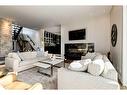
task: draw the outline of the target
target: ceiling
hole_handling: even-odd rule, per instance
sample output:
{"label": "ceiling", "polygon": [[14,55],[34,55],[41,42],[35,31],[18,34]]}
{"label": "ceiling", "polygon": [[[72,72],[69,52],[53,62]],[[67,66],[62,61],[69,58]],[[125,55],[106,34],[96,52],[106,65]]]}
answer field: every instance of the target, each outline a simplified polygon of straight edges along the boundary
{"label": "ceiling", "polygon": [[15,22],[20,25],[31,28],[38,28],[42,27],[58,25],[63,24],[67,24],[79,21],[83,21],[99,16],[109,14],[111,10],[112,6],[0,6],[0,17],[8,17],[14,20],[14,22]]}

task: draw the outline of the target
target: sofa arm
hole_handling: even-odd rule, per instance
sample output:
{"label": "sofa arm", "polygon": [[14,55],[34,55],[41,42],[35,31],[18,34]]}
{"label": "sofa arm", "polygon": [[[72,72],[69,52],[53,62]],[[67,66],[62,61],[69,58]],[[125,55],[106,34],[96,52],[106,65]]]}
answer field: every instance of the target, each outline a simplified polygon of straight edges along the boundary
{"label": "sofa arm", "polygon": [[35,84],[30,88],[27,90],[42,90],[43,88],[42,84],[41,83],[37,83]]}
{"label": "sofa arm", "polygon": [[9,74],[1,78],[0,79],[0,84],[3,86],[5,86],[11,83],[16,80],[16,74],[12,73]]}
{"label": "sofa arm", "polygon": [[6,68],[11,69],[15,72],[18,72],[19,60],[12,58],[7,57],[6,59],[5,57],[5,64]]}
{"label": "sofa arm", "polygon": [[[118,75],[117,71],[113,68],[109,68],[107,67],[109,66],[105,67],[105,69],[103,73],[102,74],[103,77],[116,81],[118,81]],[[110,64],[110,66],[111,66],[111,65]]]}
{"label": "sofa arm", "polygon": [[116,70],[112,64],[106,56],[104,54],[103,59],[105,63],[105,66],[104,70],[102,74],[103,77],[116,81],[118,81],[118,74]]}

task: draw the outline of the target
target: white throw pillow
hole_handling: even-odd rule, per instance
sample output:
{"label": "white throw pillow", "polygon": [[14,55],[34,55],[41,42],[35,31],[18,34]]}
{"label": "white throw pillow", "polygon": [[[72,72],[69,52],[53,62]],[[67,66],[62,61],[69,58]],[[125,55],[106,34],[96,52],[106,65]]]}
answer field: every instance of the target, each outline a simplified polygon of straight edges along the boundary
{"label": "white throw pillow", "polygon": [[21,60],[22,61],[25,59],[21,56],[19,51],[18,50],[17,54]]}
{"label": "white throw pillow", "polygon": [[73,68],[81,68],[82,66],[82,64],[80,64],[80,61],[74,61],[69,65]]}
{"label": "white throw pillow", "polygon": [[103,57],[103,55],[98,55],[94,57],[93,60],[93,61],[96,60],[104,58]]}
{"label": "white throw pillow", "polygon": [[88,72],[93,75],[98,76],[103,72],[104,68],[104,61],[101,59],[96,59],[98,60],[94,60],[91,64],[88,65]]}
{"label": "white throw pillow", "polygon": [[36,51],[30,52],[31,51],[27,52],[21,52],[17,53],[22,60],[29,60],[33,59],[37,57],[37,52]]}
{"label": "white throw pillow", "polygon": [[85,59],[87,60],[74,61],[69,65],[68,69],[75,71],[86,71],[89,63],[91,63],[91,59]]}
{"label": "white throw pillow", "polygon": [[89,53],[89,51],[86,55],[81,57],[81,60],[88,59],[94,60],[93,59],[96,55],[95,51],[94,53]]}
{"label": "white throw pillow", "polygon": [[101,53],[97,52],[96,51],[96,56],[101,55],[103,55]]}
{"label": "white throw pillow", "polygon": [[10,53],[9,52],[8,57],[16,59],[17,59],[20,63],[21,59],[18,55],[17,53]]}
{"label": "white throw pillow", "polygon": [[80,62],[83,66],[84,65],[91,63],[93,61],[90,59],[86,59],[84,60],[80,60]]}

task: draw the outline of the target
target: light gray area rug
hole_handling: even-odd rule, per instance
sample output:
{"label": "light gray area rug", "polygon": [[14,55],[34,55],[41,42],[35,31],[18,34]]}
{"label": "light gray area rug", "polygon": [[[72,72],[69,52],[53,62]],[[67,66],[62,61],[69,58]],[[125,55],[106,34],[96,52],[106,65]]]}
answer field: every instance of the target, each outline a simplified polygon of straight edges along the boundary
{"label": "light gray area rug", "polygon": [[[19,73],[18,74],[18,80],[20,80],[27,83],[32,84],[34,84],[38,82],[42,84],[44,89],[57,89],[57,69],[59,68],[54,67],[53,76],[51,77],[49,77],[45,75],[41,74],[37,72],[39,68],[38,67],[35,67],[21,72]],[[51,68],[47,69],[40,68],[40,71],[47,72],[45,73],[50,73],[50,69]]]}
{"label": "light gray area rug", "polygon": [[[37,67],[35,67],[30,69],[29,69],[18,73],[18,77],[17,75],[18,80],[20,80],[27,83],[32,84],[34,84],[38,82],[42,84],[44,89],[53,89],[53,90],[57,89],[57,72],[58,68],[56,67],[53,68],[53,76],[51,77],[49,77],[45,75],[41,74],[37,72],[38,70],[38,69],[42,72],[44,72],[50,74],[50,70],[51,72],[50,68],[46,69],[41,68]],[[63,63],[59,63],[61,64],[57,64],[57,66],[62,67],[63,67]],[[65,64],[66,69],[69,65],[70,64],[65,63]]]}

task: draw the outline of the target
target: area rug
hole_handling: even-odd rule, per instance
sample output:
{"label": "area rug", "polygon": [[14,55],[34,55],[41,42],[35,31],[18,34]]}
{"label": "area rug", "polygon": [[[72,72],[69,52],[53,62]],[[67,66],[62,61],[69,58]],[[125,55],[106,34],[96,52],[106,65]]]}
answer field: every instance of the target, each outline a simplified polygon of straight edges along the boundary
{"label": "area rug", "polygon": [[[20,80],[27,83],[32,84],[34,84],[38,82],[42,84],[43,85],[43,89],[57,89],[57,69],[59,69],[54,67],[53,72],[53,76],[51,77],[49,77],[45,75],[41,74],[37,72],[39,68],[37,67],[35,67],[21,72],[19,73],[18,74],[18,80]],[[43,72],[50,73],[50,69],[51,68],[47,69],[40,68],[40,71]]]}

